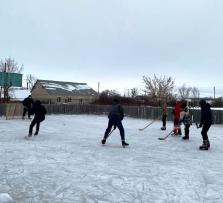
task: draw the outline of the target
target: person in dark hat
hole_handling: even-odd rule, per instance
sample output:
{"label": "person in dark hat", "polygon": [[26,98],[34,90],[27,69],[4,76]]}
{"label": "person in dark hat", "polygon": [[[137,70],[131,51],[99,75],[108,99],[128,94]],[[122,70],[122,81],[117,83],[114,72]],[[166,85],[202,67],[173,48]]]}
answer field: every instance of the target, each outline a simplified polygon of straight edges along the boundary
{"label": "person in dark hat", "polygon": [[201,118],[200,123],[198,127],[201,128],[202,126],[201,136],[202,134],[203,144],[198,148],[201,150],[208,150],[210,148],[210,144],[209,140],[208,135],[207,133],[211,126],[213,122],[212,118],[211,105],[204,100],[202,99],[199,103],[199,104],[201,108]]}
{"label": "person in dark hat", "polygon": [[27,136],[31,137],[32,135],[33,128],[36,124],[36,131],[34,135],[38,135],[40,126],[40,124],[44,119],[45,121],[45,115],[47,112],[45,108],[38,99],[34,104],[32,109],[31,110],[31,114],[34,114],[34,118],[31,123],[29,129],[29,135]]}
{"label": "person in dark hat", "polygon": [[117,126],[118,130],[119,128],[122,144],[123,147],[130,145],[129,144],[125,142],[125,138],[124,129],[122,123],[122,121],[124,117],[124,111],[122,107],[119,103],[118,99],[114,99],[113,102],[113,104],[110,111],[108,116],[109,120],[108,122],[108,126],[104,134],[104,137],[101,141],[102,144],[104,145],[106,143],[106,139],[107,139],[112,128],[114,125],[114,130]]}

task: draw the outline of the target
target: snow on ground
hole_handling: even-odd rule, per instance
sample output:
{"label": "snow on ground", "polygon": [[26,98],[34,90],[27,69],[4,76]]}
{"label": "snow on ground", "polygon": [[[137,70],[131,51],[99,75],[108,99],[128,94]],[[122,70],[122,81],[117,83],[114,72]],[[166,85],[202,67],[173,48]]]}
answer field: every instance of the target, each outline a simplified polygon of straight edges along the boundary
{"label": "snow on ground", "polygon": [[125,118],[123,122],[126,134],[126,140],[131,146],[122,149],[118,130],[114,130],[105,146],[101,146],[100,142],[107,124],[107,116],[82,115],[50,115],[41,125],[40,134],[28,141],[23,138],[27,134],[30,120],[10,120],[0,119],[0,193],[8,193],[18,203],[145,203],[223,203],[223,146],[222,126],[213,126],[210,130],[211,149],[207,151],[199,151],[198,147],[201,143],[200,130],[191,125],[189,141],[184,141],[180,138],[170,136],[164,142],[156,138],[164,136],[172,129],[172,123],[167,123],[167,131],[160,131],[161,121],[156,122],[143,131],[138,130],[151,121],[131,118]]}

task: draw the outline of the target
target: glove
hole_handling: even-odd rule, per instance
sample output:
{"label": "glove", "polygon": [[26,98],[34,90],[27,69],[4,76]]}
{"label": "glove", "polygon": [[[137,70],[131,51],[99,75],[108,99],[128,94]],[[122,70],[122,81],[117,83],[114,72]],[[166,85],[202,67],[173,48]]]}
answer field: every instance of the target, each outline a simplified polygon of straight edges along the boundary
{"label": "glove", "polygon": [[202,127],[202,123],[200,123],[198,127],[201,128]]}

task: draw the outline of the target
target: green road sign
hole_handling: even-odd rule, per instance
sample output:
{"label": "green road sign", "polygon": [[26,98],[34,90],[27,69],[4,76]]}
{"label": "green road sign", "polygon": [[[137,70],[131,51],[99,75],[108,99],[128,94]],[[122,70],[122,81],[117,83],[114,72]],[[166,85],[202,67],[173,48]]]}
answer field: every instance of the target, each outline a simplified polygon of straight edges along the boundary
{"label": "green road sign", "polygon": [[22,87],[22,74],[17,73],[1,72],[0,73],[0,86],[7,86]]}

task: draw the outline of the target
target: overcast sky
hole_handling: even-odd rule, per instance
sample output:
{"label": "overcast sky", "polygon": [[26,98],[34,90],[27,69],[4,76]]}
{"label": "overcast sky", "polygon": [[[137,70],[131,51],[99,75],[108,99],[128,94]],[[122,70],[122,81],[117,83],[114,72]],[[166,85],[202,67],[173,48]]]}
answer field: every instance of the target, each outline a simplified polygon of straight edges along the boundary
{"label": "overcast sky", "polygon": [[172,76],[175,80],[175,84],[179,86],[184,83],[189,86],[208,87],[212,90],[214,86],[222,87],[223,67],[223,0],[34,0],[0,0],[0,58],[3,59],[10,56],[19,63],[24,65],[24,75],[31,74],[41,79],[81,82],[85,82],[97,90],[97,84],[100,80],[101,89],[115,89],[119,91],[136,87],[143,88],[142,79],[143,75],[152,77],[155,73],[158,76]]}

